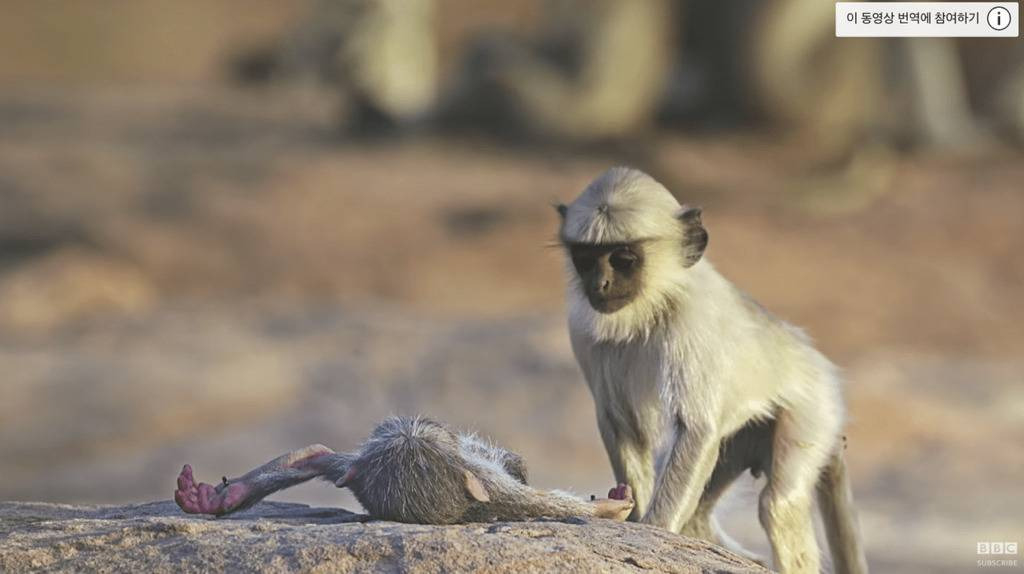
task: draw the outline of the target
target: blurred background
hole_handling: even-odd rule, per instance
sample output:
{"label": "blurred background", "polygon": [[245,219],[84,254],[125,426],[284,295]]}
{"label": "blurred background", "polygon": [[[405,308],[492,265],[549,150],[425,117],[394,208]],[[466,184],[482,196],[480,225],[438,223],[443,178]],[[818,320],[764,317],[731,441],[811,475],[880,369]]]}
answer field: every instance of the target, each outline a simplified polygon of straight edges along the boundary
{"label": "blurred background", "polygon": [[[725,274],[779,315],[806,328],[846,373],[850,415],[848,453],[872,565],[878,572],[960,572],[974,568],[978,541],[1024,541],[1024,193],[1024,40],[835,39],[832,3],[810,0],[720,1],[280,0],[0,0],[0,499],[112,504],[169,498],[180,466],[189,461],[203,480],[236,475],[287,450],[315,442],[351,449],[388,413],[424,413],[485,434],[527,457],[535,485],[602,494],[613,480],[598,436],[590,399],[569,349],[563,310],[563,263],[553,244],[558,219],[550,204],[570,199],[610,165],[631,164],[652,173],[687,203],[702,205],[711,238],[708,256]],[[725,505],[724,521],[747,544],[766,552],[754,510],[758,485],[747,479]],[[309,484],[276,498],[357,508],[351,498],[325,484]]]}

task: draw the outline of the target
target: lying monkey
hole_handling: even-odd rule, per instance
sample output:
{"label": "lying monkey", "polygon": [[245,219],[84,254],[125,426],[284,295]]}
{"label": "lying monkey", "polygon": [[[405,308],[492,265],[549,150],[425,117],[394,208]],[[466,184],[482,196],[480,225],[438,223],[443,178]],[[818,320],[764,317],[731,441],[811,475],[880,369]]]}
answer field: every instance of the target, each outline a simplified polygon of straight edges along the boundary
{"label": "lying monkey", "polygon": [[285,454],[236,479],[223,478],[217,486],[195,482],[190,465],[185,465],[178,478],[174,499],[185,513],[223,515],[248,508],[272,493],[315,478],[320,478],[351,489],[360,503],[372,518],[410,523],[447,524],[540,518],[595,517],[624,520],[635,506],[630,487],[621,484],[611,490],[607,499],[584,501],[560,491],[543,492],[528,486],[524,460],[518,455],[486,442],[472,434],[457,434],[444,425],[426,418],[391,417],[380,423],[355,453],[337,453],[321,445],[313,445]]}

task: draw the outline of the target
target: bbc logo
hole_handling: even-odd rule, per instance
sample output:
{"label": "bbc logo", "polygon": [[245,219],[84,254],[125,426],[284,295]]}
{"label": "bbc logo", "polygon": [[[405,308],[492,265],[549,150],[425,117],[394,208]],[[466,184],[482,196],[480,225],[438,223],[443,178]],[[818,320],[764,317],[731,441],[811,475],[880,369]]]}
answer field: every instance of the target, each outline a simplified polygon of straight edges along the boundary
{"label": "bbc logo", "polygon": [[1018,542],[977,542],[977,555],[1018,555]]}

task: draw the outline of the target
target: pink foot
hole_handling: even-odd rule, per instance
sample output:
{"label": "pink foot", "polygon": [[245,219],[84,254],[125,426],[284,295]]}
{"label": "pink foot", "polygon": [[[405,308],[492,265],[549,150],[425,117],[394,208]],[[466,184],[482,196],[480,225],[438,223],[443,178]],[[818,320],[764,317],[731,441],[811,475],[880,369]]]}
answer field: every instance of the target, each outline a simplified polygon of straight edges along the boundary
{"label": "pink foot", "polygon": [[195,484],[191,466],[186,464],[178,477],[177,482],[178,487],[174,494],[175,501],[184,512],[194,514],[210,514],[220,516],[238,509],[250,494],[252,490],[242,482],[237,482],[230,484],[225,483],[216,487],[206,483]]}

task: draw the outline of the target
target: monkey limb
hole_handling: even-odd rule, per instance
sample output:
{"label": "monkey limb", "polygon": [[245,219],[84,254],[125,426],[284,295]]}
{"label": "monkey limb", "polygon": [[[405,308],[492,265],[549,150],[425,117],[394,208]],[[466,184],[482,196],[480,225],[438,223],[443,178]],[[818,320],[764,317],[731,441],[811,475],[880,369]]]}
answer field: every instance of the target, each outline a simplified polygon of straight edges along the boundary
{"label": "monkey limb", "polygon": [[254,79],[267,75],[272,79],[290,79],[292,83],[329,85],[340,92],[341,99],[352,116],[348,120],[357,128],[408,126],[419,123],[434,105],[439,75],[437,40],[434,28],[435,0],[372,1],[358,0],[317,0],[311,3],[307,13],[282,40],[280,46],[270,54],[246,58],[239,62],[239,72]]}
{"label": "monkey limb", "polygon": [[673,4],[664,0],[646,0],[642,2],[622,2],[614,0],[560,2],[562,8],[546,15],[553,28],[528,41],[487,37],[471,49],[458,80],[439,105],[438,120],[449,125],[474,126],[485,124],[514,136],[538,136],[577,142],[601,141],[632,135],[647,127],[654,118],[671,62],[670,44]]}
{"label": "monkey limb", "polygon": [[677,437],[669,452],[664,469],[658,476],[650,506],[644,514],[641,522],[657,525],[678,532],[693,515],[697,508],[705,485],[710,478],[717,461],[719,441],[719,432],[711,421],[679,420],[677,431]]}
{"label": "monkey limb", "polygon": [[175,502],[187,513],[222,515],[246,509],[274,492],[297,485],[317,477],[336,476],[335,480],[344,475],[351,462],[351,455],[339,454],[324,446],[316,444],[280,456],[238,478],[224,479],[216,485],[195,482],[191,466],[185,464],[177,480],[178,487],[174,494]]}
{"label": "monkey limb", "polygon": [[[852,490],[847,471],[843,450],[839,449],[834,453],[826,466],[817,485],[819,509],[822,514],[827,539],[833,559],[833,567],[836,572],[867,572],[867,565],[862,549],[862,542],[856,519],[856,510],[853,503]],[[852,520],[845,517],[854,517]]]}
{"label": "monkey limb", "polygon": [[566,493],[533,489],[526,484],[526,466],[520,456],[470,435],[454,433],[446,427],[426,418],[394,418],[383,421],[355,453],[335,453],[323,445],[313,445],[281,456],[235,479],[224,479],[217,485],[195,482],[191,467],[186,465],[179,476],[175,500],[186,513],[224,515],[247,508],[274,492],[317,477],[350,489],[371,517],[402,522],[433,524],[504,520],[522,520],[541,517],[560,518],[579,516],[624,520],[634,508],[631,488],[623,484],[611,490],[607,499],[584,501]]}

